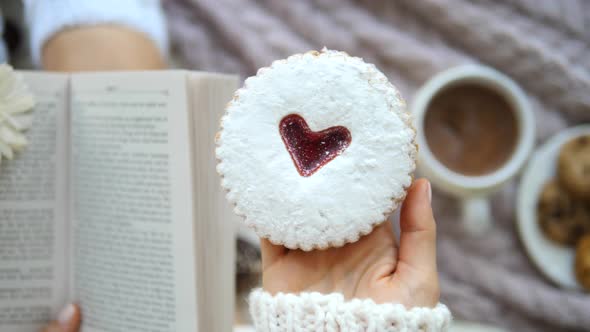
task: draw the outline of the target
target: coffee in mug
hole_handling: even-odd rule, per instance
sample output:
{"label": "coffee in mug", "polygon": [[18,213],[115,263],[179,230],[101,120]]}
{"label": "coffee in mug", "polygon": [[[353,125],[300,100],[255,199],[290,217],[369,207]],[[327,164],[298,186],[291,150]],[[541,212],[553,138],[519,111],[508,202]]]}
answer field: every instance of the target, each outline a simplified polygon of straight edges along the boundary
{"label": "coffee in mug", "polygon": [[475,83],[461,83],[446,87],[435,94],[427,106],[424,118],[424,134],[428,145],[435,158],[452,171],[469,176],[478,176],[493,172],[498,169],[508,161],[515,150],[519,134],[516,116],[512,106],[506,98],[491,88]]}
{"label": "coffee in mug", "polygon": [[472,234],[484,234],[492,223],[492,216],[488,197],[518,173],[531,153],[534,146],[535,132],[535,120],[526,96],[520,87],[508,77],[492,68],[475,64],[469,64],[448,69],[434,76],[417,91],[411,104],[412,111],[417,131],[417,142],[420,148],[418,158],[418,172],[429,179],[436,188],[460,198],[464,227]]}

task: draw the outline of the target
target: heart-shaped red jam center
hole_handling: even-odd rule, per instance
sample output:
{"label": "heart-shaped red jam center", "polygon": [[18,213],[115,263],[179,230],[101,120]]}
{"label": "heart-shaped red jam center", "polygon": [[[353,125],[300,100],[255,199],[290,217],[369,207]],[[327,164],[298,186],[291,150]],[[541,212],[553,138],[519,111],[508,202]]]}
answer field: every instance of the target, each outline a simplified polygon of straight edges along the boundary
{"label": "heart-shaped red jam center", "polygon": [[296,114],[291,114],[284,117],[279,124],[279,131],[286,147],[291,156],[296,167],[301,176],[307,177],[313,174],[323,166],[342,153],[351,144],[351,135],[349,130],[342,126],[334,126],[318,132],[315,132],[310,129],[303,117]]}

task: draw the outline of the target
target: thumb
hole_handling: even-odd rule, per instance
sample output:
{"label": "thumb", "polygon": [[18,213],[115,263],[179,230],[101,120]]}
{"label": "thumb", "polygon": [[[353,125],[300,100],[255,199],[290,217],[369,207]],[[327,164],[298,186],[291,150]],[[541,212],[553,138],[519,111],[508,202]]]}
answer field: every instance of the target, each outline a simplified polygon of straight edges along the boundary
{"label": "thumb", "polygon": [[78,332],[80,328],[81,320],[80,308],[76,305],[70,304],[63,309],[58,316],[58,320],[51,323],[42,332]]}
{"label": "thumb", "polygon": [[402,274],[408,273],[413,275],[407,275],[402,277],[415,277],[417,272],[421,274],[436,274],[437,269],[436,264],[436,224],[433,215],[431,205],[431,190],[430,183],[425,179],[421,179],[414,182],[408,192],[408,195],[403,204],[400,217],[400,231],[399,261],[409,268],[399,272]]}

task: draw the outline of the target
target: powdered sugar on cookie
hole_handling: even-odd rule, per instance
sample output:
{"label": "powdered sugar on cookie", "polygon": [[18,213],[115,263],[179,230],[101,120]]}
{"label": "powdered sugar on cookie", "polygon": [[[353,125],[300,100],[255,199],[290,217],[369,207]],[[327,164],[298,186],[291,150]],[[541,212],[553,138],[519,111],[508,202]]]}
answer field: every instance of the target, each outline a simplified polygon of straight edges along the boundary
{"label": "powdered sugar on cookie", "polygon": [[[375,66],[341,52],[325,50],[291,56],[285,60],[275,61],[271,67],[261,69],[256,76],[248,78],[227,108],[217,142],[218,171],[222,176],[222,185],[228,192],[227,197],[235,206],[236,213],[245,216],[247,225],[253,227],[259,236],[292,249],[298,248],[308,250],[342,245],[370,232],[374,226],[384,221],[403,199],[410,184],[415,166],[416,147],[414,141],[415,133],[403,100],[398,92]],[[325,164],[305,176],[297,168],[286,144],[295,144],[281,136],[279,125],[284,118],[295,113],[305,121],[298,123],[316,133],[334,127],[343,132],[342,126],[349,132],[350,143],[338,150],[338,155],[322,159]],[[307,141],[300,144],[321,144],[321,141]],[[315,140],[316,136],[307,136],[302,139]]]}

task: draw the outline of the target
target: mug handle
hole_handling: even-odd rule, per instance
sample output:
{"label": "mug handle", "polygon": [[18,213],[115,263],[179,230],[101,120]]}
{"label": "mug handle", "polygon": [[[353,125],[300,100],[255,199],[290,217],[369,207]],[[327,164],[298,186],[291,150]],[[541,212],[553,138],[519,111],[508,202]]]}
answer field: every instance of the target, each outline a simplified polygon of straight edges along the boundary
{"label": "mug handle", "polygon": [[491,226],[492,220],[489,200],[485,197],[473,197],[471,198],[466,198],[462,200],[462,210],[463,226],[468,233],[476,236],[481,235],[487,231]]}

